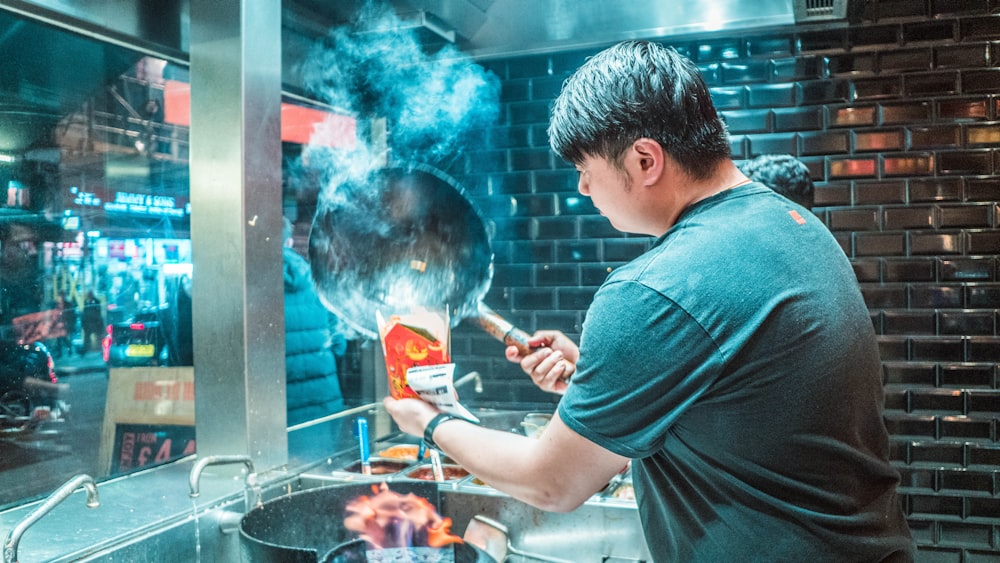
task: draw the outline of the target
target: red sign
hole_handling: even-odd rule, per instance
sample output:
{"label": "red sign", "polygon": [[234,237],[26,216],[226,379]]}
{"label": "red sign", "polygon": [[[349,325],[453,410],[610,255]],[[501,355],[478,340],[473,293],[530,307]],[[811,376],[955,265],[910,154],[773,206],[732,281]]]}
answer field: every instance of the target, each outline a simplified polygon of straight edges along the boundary
{"label": "red sign", "polygon": [[[339,148],[354,148],[357,143],[357,133],[356,120],[352,117],[318,109],[289,103],[281,103],[281,137],[282,141],[300,144],[309,144]],[[170,124],[189,127],[191,122],[190,111],[190,85],[182,81],[166,80],[164,90],[164,121]]]}
{"label": "red sign", "polygon": [[115,434],[112,474],[123,473],[150,465],[157,465],[195,453],[196,449],[194,426],[165,425],[117,424]]}
{"label": "red sign", "polygon": [[30,343],[48,340],[66,335],[66,330],[61,318],[61,311],[57,308],[12,318],[12,324],[18,339],[19,343]]}

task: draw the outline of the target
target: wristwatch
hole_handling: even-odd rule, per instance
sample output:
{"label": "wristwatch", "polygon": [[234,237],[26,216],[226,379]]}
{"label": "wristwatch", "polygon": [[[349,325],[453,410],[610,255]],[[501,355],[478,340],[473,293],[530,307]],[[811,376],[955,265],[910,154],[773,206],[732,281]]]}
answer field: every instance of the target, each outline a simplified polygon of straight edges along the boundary
{"label": "wristwatch", "polygon": [[433,438],[433,434],[436,428],[442,423],[451,420],[461,420],[461,417],[446,413],[439,413],[429,422],[425,428],[423,435],[424,443],[429,447],[439,450],[441,450],[434,441]]}

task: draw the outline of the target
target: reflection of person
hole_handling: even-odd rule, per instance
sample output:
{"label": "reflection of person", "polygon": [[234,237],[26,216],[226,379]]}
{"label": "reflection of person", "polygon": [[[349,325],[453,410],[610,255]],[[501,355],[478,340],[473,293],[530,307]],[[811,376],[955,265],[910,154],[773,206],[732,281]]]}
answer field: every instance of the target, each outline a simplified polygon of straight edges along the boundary
{"label": "reflection of person", "polygon": [[176,347],[177,365],[186,366],[193,365],[193,319],[191,285],[192,281],[190,276],[184,275],[177,281],[176,298]]}
{"label": "reflection of person", "polygon": [[745,162],[740,166],[741,170],[748,178],[766,185],[778,193],[807,209],[811,209],[814,201],[814,186],[807,166],[796,158],[789,155],[775,154],[763,154]]}
{"label": "reflection of person", "polygon": [[54,354],[57,358],[61,357],[65,351],[68,356],[72,356],[73,352],[72,345],[72,340],[77,328],[78,315],[76,305],[65,297],[65,295],[61,294],[57,296],[56,307],[59,311],[61,321],[65,332],[63,335],[57,338]]}
{"label": "reflection of person", "polygon": [[346,340],[340,332],[332,329],[336,320],[320,302],[313,284],[309,263],[291,247],[292,239],[292,225],[286,218],[284,230],[285,246],[283,250],[284,269],[287,403],[287,424],[290,426],[340,411],[344,405],[337,372],[336,358],[346,352]]}
{"label": "reflection of person", "polygon": [[88,291],[84,303],[81,323],[83,332],[83,354],[87,353],[93,348],[99,349],[104,327],[104,322],[101,302],[96,296],[93,291]]}
{"label": "reflection of person", "polygon": [[[603,487],[631,459],[639,513],[653,561],[912,561],[915,549],[896,492],[899,476],[888,461],[888,435],[881,413],[883,394],[875,333],[850,265],[836,240],[817,219],[792,212],[772,190],[746,179],[731,160],[727,135],[696,66],[673,51],[646,41],[617,44],[587,61],[565,84],[553,107],[549,135],[554,151],[577,166],[580,190],[619,231],[660,237],[648,252],[610,274],[588,310],[579,348],[560,332],[536,332],[529,344],[540,349],[522,357],[513,346],[505,352],[543,388],[565,393],[539,439],[490,430],[440,414],[427,403],[415,399],[383,400],[402,431],[423,436],[483,480],[523,501],[548,510],[571,511]],[[561,382],[567,362],[577,367],[569,384]]]}

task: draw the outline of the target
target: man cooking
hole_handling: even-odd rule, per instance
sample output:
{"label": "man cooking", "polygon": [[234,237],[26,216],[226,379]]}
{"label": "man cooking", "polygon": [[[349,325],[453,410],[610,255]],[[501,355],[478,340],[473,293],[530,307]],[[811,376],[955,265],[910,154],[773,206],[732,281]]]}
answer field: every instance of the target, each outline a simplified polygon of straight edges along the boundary
{"label": "man cooking", "polygon": [[550,423],[538,439],[488,429],[445,415],[418,399],[385,400],[385,406],[404,432],[423,436],[488,484],[540,509],[570,512],[603,487],[631,459],[639,512],[650,552],[656,562],[781,561],[912,561],[915,549],[895,491],[899,477],[888,461],[888,435],[883,422],[880,362],[873,328],[849,262],[833,237],[816,217],[762,185],[748,180],[731,161],[728,137],[697,67],[674,51],[650,42],[630,41],[615,45],[587,61],[565,84],[552,109],[549,136],[553,150],[578,168],[580,190],[619,231],[659,237],[652,249],[611,274],[599,290],[587,314],[579,347],[559,332],[543,331],[533,335],[534,353],[506,352],[541,388],[564,394]]}

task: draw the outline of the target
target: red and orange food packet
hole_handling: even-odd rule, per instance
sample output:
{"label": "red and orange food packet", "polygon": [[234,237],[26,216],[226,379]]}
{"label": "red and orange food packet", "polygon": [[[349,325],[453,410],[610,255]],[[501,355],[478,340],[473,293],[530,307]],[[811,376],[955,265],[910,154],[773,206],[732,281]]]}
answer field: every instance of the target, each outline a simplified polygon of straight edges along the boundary
{"label": "red and orange food packet", "polygon": [[390,394],[394,398],[420,398],[407,383],[406,376],[407,370],[412,367],[445,364],[450,363],[449,340],[450,331],[447,316],[431,312],[422,312],[405,315],[393,315],[387,321],[377,312],[379,331],[386,363]]}

